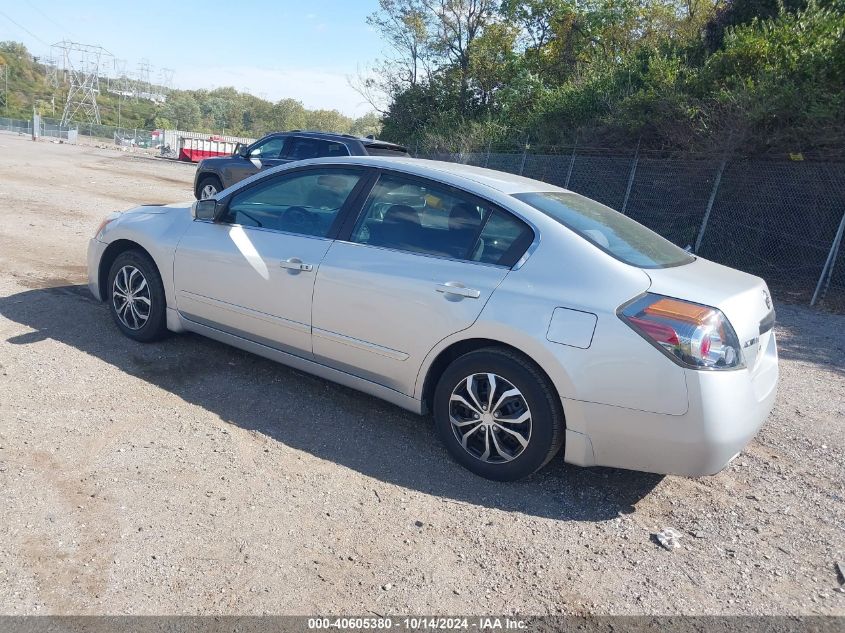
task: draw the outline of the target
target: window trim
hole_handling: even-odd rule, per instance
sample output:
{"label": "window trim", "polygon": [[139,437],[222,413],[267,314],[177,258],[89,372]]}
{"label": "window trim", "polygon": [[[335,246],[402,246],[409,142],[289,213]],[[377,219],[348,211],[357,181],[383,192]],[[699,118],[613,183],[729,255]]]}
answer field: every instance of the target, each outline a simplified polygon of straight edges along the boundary
{"label": "window trim", "polygon": [[[355,245],[401,253],[458,262],[516,270],[520,268],[536,249],[540,241],[540,233],[533,223],[490,200],[449,183],[432,178],[389,168],[373,168],[372,181],[366,192],[359,192],[360,201],[354,212],[350,212],[338,233],[336,240]],[[498,211],[524,224],[532,234],[529,243],[512,265],[474,261],[470,259],[412,251],[386,246],[364,244],[351,239],[354,228],[362,216],[366,202],[382,175],[395,176],[424,185],[434,185],[458,196],[468,198],[482,206],[489,208],[489,213],[478,229],[470,249],[475,245],[494,212]]]}
{"label": "window trim", "polygon": [[460,259],[445,255],[439,255],[430,253],[411,251],[385,246],[373,245],[357,242],[345,240],[336,240],[352,246],[373,249],[413,256],[416,256],[447,261],[478,266],[490,267],[508,270],[512,270],[515,268],[502,264],[497,264],[464,259]]}
{"label": "window trim", "polygon": [[[329,240],[335,240],[339,231],[344,224],[351,208],[354,211],[362,190],[370,191],[373,176],[368,168],[357,165],[336,165],[316,164],[285,169],[271,176],[260,178],[228,194],[220,200],[221,206],[212,223],[227,226],[237,226],[246,229],[251,229],[302,237]],[[264,227],[258,227],[221,220],[229,211],[231,202],[234,197],[259,187],[269,186],[278,181],[312,171],[340,171],[361,173],[359,179],[338,211],[326,235],[312,235]]]}

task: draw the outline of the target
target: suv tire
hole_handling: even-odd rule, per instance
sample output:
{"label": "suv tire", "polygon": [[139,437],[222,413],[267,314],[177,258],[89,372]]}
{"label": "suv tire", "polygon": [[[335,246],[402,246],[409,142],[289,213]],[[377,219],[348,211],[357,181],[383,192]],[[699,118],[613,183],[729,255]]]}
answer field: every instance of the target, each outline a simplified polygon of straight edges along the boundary
{"label": "suv tire", "polygon": [[206,175],[201,178],[197,186],[195,193],[195,197],[199,200],[212,197],[224,189],[223,188],[219,178],[213,175]]}

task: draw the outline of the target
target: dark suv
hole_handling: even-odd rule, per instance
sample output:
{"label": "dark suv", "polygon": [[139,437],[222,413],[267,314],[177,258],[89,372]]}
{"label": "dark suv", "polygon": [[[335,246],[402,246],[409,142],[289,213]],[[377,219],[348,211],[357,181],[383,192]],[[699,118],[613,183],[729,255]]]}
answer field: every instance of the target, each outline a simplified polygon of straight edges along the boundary
{"label": "dark suv", "polygon": [[288,132],[278,132],[269,134],[247,146],[241,144],[232,156],[207,158],[198,163],[194,185],[195,198],[202,199],[212,197],[222,190],[264,169],[291,162],[310,158],[325,157],[370,155],[381,156],[408,156],[407,149],[402,146],[368,137],[364,138],[343,134],[293,130]]}

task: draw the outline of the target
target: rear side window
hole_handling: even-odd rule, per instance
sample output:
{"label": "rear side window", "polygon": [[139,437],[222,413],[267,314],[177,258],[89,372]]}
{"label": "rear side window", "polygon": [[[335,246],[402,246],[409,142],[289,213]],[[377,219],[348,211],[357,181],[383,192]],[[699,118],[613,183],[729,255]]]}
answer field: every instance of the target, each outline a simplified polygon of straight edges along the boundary
{"label": "rear side window", "polygon": [[474,261],[511,266],[515,264],[530,245],[534,237],[533,231],[522,221],[509,214],[496,209],[492,212],[483,229],[480,236],[480,242],[481,248],[476,249],[471,256]]}
{"label": "rear side window", "polygon": [[352,242],[410,252],[499,265],[512,266],[519,258],[533,239],[533,232],[521,221],[468,194],[432,182],[385,174],[381,176],[368,197],[351,237]]}
{"label": "rear side window", "polygon": [[654,232],[628,217],[598,202],[571,192],[533,192],[513,195],[518,199],[530,205],[556,220],[614,257],[628,264],[642,268],[658,268],[682,265],[694,261],[694,257]]}
{"label": "rear side window", "polygon": [[348,150],[343,143],[319,139],[296,137],[289,142],[285,149],[283,158],[294,160],[303,160],[311,158],[325,157],[348,156],[349,154]]}

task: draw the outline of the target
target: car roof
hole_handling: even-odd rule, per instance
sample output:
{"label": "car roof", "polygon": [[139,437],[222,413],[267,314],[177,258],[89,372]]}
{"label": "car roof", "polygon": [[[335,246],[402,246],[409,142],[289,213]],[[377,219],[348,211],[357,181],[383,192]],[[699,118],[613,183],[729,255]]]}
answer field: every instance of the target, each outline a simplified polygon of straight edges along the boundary
{"label": "car roof", "polygon": [[310,138],[315,138],[328,140],[351,141],[356,141],[360,142],[366,146],[371,145],[376,145],[380,147],[394,149],[403,151],[407,151],[406,147],[398,144],[374,138],[364,137],[342,133],[316,131],[300,130],[296,129],[294,130],[273,132],[262,137],[282,135],[293,135]]}
{"label": "car roof", "polygon": [[555,185],[500,171],[458,163],[405,157],[354,156],[311,159],[301,162],[315,164],[355,164],[400,171],[414,175],[430,178],[456,185],[466,184],[466,180],[506,194],[546,191],[568,191]]}

